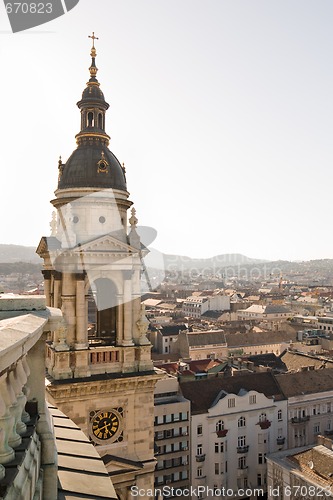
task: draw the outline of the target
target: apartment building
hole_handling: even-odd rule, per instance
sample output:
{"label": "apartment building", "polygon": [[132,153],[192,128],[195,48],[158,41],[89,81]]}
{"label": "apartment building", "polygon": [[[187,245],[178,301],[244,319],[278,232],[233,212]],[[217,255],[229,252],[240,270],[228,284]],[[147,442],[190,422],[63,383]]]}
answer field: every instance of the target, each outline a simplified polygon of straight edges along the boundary
{"label": "apartment building", "polygon": [[276,375],[276,380],[281,390],[285,395],[288,400],[288,448],[292,448],[315,444],[318,434],[324,434],[329,435],[333,434],[333,368],[324,368],[315,370],[313,365],[295,373],[288,373]]}
{"label": "apartment building", "polygon": [[165,373],[165,377],[158,381],[155,387],[154,397],[155,431],[155,446],[157,462],[154,484],[156,488],[166,485],[178,491],[189,487],[190,481],[190,467],[189,463],[190,459],[190,401],[184,398],[180,392],[177,378],[171,375]]}
{"label": "apartment building", "polygon": [[222,488],[232,489],[237,499],[237,491],[242,488],[254,488],[259,487],[266,491],[266,455],[285,448],[287,432],[287,402],[272,374],[267,373],[240,375],[179,383],[183,394],[191,402],[191,484],[195,487],[202,486],[217,491]]}
{"label": "apartment building", "polygon": [[221,311],[221,312],[230,310],[230,297],[226,295],[218,293],[210,296],[198,296],[194,295],[187,297],[183,304],[182,309],[184,316],[199,319],[202,315],[208,311]]}
{"label": "apartment building", "polygon": [[292,315],[291,310],[287,307],[283,305],[279,305],[269,304],[267,305],[255,304],[245,309],[237,311],[238,319],[246,319],[269,320],[285,320]]}

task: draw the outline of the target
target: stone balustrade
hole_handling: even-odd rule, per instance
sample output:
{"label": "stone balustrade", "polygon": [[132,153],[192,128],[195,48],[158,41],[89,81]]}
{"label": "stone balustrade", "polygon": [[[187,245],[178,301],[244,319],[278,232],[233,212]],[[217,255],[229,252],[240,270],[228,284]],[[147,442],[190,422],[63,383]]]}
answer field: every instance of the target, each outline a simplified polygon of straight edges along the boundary
{"label": "stone balustrade", "polygon": [[[57,328],[62,320],[61,311],[45,307],[45,297],[28,297],[8,295],[0,295],[0,302],[0,495],[2,499],[21,498],[45,498],[52,500],[57,498],[57,455],[53,427],[45,402],[45,366],[44,353],[47,334]],[[30,415],[26,410],[26,406],[36,410]]]}

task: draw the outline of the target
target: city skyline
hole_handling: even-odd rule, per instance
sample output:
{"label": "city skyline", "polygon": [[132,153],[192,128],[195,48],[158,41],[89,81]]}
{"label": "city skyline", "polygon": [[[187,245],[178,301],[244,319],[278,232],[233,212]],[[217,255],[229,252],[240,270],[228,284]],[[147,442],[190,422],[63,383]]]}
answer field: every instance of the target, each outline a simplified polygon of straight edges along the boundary
{"label": "city skyline", "polygon": [[144,0],[139,3],[100,0],[97,10],[92,0],[81,0],[74,10],[42,27],[12,35],[4,9],[0,19],[2,64],[7,76],[1,80],[3,128],[3,163],[1,209],[2,243],[37,246],[40,234],[49,235],[52,208],[49,202],[57,183],[57,166],[59,154],[65,162],[76,146],[74,136],[79,131],[80,115],[76,105],[88,79],[91,40],[87,37],[94,30],[99,39],[96,43],[98,78],[110,108],[107,113],[106,130],[111,136],[110,149],[126,167],[128,188],[141,225],[156,228],[158,235],[152,246],[164,253],[204,258],[234,252],[265,260],[306,260],[332,257],[332,239],[329,235],[331,165],[333,153],[331,142],[333,100],[331,96],[333,74],[329,63],[333,41],[331,26],[333,8],[327,0],[318,5],[306,1],[266,3],[262,1],[243,2],[211,1],[156,2]]}

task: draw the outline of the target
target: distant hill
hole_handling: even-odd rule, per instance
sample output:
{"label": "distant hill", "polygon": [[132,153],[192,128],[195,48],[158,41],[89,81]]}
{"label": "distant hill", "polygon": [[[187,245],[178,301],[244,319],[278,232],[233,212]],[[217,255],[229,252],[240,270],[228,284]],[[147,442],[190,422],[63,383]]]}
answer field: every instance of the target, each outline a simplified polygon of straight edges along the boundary
{"label": "distant hill", "polygon": [[20,245],[4,244],[0,244],[0,263],[28,262],[29,263],[38,264],[43,263],[39,256],[35,253],[36,251],[36,247],[29,247]]}
{"label": "distant hill", "polygon": [[236,254],[222,254],[211,258],[201,259],[196,259],[184,256],[164,254],[164,258],[165,268],[170,271],[174,269],[182,270],[197,269],[208,269],[212,268],[215,269],[243,265],[261,264],[267,262],[263,259],[255,259],[247,257],[241,254]]}

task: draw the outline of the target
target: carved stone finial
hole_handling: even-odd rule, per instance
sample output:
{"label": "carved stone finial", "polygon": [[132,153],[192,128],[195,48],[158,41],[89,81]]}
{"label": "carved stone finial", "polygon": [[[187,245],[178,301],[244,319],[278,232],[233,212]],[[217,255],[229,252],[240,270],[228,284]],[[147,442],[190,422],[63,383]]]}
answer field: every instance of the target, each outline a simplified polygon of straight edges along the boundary
{"label": "carved stone finial", "polygon": [[56,236],[57,232],[57,224],[56,211],[53,211],[52,214],[52,218],[50,224],[49,223],[51,230],[51,236]]}
{"label": "carved stone finial", "polygon": [[134,207],[131,210],[131,216],[129,220],[129,222],[131,226],[131,228],[136,228],[138,221],[137,217],[136,216],[136,211]]}
{"label": "carved stone finial", "polygon": [[59,156],[58,165],[58,182],[59,182],[63,173],[64,165],[63,166],[61,156]]}

